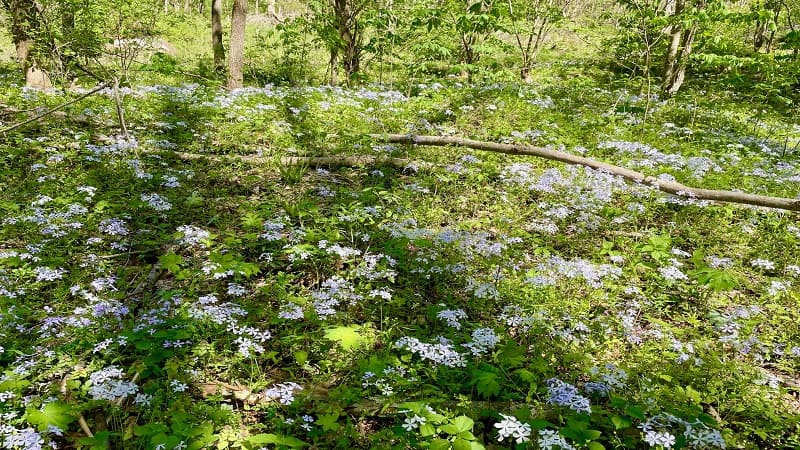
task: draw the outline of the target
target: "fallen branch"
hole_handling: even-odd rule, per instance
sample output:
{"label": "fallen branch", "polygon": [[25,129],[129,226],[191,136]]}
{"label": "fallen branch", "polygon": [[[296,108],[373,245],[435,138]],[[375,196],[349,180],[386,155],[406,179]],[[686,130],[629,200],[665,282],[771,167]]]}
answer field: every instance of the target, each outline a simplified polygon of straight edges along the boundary
{"label": "fallen branch", "polygon": [[453,137],[427,136],[419,136],[392,134],[384,135],[374,134],[369,137],[381,142],[431,146],[448,146],[452,145],[466,147],[479,150],[515,155],[534,156],[575,165],[580,165],[607,172],[621,177],[635,183],[651,186],[661,191],[686,198],[743,204],[795,211],[800,211],[800,200],[785,198],[756,195],[732,191],[703,189],[690,187],[680,183],[662,180],[652,176],[648,176],[636,171],[591,159],[555,150],[532,146],[496,143]]}
{"label": "fallen branch", "polygon": [[92,95],[107,87],[109,83],[104,83],[94,89],[70,101],[49,109],[44,112],[24,121],[3,129],[0,129],[0,134],[5,134],[13,130],[21,127],[25,125],[39,120],[44,117],[62,109]]}
{"label": "fallen branch", "polygon": [[[365,155],[308,157],[293,157],[275,158],[241,155],[217,155],[182,152],[170,152],[182,160],[207,160],[215,162],[242,162],[254,165],[278,165],[282,166],[305,165],[311,167],[327,167],[331,168],[342,167],[378,166],[382,165],[391,166],[402,170],[413,166],[419,168],[429,168],[434,166],[430,163],[418,162],[400,158]],[[153,151],[147,153],[161,153]]]}

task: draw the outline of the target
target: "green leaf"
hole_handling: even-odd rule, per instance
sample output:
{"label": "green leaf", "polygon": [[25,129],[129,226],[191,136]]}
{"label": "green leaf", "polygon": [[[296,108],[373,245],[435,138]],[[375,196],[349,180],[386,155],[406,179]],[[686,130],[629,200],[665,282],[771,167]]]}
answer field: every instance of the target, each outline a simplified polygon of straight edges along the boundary
{"label": "green leaf", "polygon": [[632,426],[632,421],[625,417],[617,415],[613,415],[611,418],[611,421],[617,431],[618,430]]}
{"label": "green leaf", "polygon": [[493,397],[499,395],[501,387],[498,381],[499,377],[496,372],[492,371],[477,370],[473,374],[472,384],[476,387],[478,394],[485,398]]}
{"label": "green leaf", "polygon": [[268,444],[277,444],[279,439],[277,435],[269,433],[271,434],[257,434],[249,437],[246,441],[247,443],[255,445]]}
{"label": "green leaf", "polygon": [[308,444],[292,436],[274,435],[276,434],[259,434],[251,436],[246,440],[247,443],[254,446],[256,445],[271,444],[286,446],[292,448],[301,448],[309,445]]}
{"label": "green leaf", "polygon": [[469,441],[459,438],[458,438],[454,440],[453,445],[453,449],[456,450],[471,450],[472,448]]}
{"label": "green leaf", "polygon": [[588,443],[588,449],[591,450],[605,450],[605,448],[603,445],[596,441],[595,441]]}
{"label": "green leaf", "polygon": [[546,428],[551,427],[555,427],[556,425],[546,420],[542,419],[535,419],[529,422],[530,426],[531,424],[532,429],[537,430]]}
{"label": "green leaf", "polygon": [[335,341],[339,343],[343,349],[348,350],[356,347],[363,342],[365,338],[358,331],[360,327],[356,326],[339,326],[337,327],[332,327],[325,330],[324,337],[329,340]]}
{"label": "green leaf", "polygon": [[86,437],[78,439],[78,442],[87,446],[91,450],[105,450],[110,448],[110,439],[112,435],[117,434],[106,431],[102,431],[95,433],[93,437]]}
{"label": "green leaf", "polygon": [[500,365],[507,368],[514,368],[522,366],[526,360],[526,349],[512,340],[509,340],[502,348],[497,358]]}
{"label": "green leaf", "polygon": [[279,436],[279,440],[278,444],[292,448],[301,448],[309,445],[301,440],[295,437],[291,436]]}
{"label": "green leaf", "polygon": [[307,362],[308,358],[308,352],[304,351],[300,350],[302,351],[296,351],[294,354],[295,361],[296,361],[298,365],[303,366]]}
{"label": "green leaf", "polygon": [[642,408],[638,406],[629,406],[625,408],[625,412],[630,416],[636,419],[643,420],[645,420],[645,416],[643,408]]}
{"label": "green leaf", "polygon": [[159,261],[163,267],[172,273],[175,274],[180,271],[180,266],[184,261],[182,257],[178,255],[173,252],[169,252],[159,257]]}
{"label": "green leaf", "polygon": [[335,431],[340,428],[340,424],[338,424],[339,413],[335,412],[333,413],[319,416],[315,423],[321,427],[325,431]]}
{"label": "green leaf", "polygon": [[526,369],[519,369],[514,372],[514,373],[518,375],[522,381],[529,383],[535,383],[538,378],[534,373]]}
{"label": "green leaf", "polygon": [[242,223],[245,228],[256,229],[261,228],[262,224],[262,220],[257,213],[253,212],[249,212],[241,219]]}
{"label": "green leaf", "polygon": [[455,426],[457,430],[455,434],[460,433],[466,431],[471,431],[474,424],[474,421],[469,417],[461,415],[455,418],[452,422]]}
{"label": "green leaf", "polygon": [[431,441],[429,448],[431,450],[446,450],[450,449],[451,444],[450,441],[446,440],[447,439],[436,438]]}
{"label": "green leaf", "polygon": [[432,424],[428,423],[425,423],[420,425],[420,435],[423,437],[427,437],[436,434],[436,432],[435,428]]}
{"label": "green leaf", "polygon": [[39,431],[46,431],[49,426],[55,426],[64,431],[66,431],[70,423],[78,419],[74,412],[74,408],[68,404],[58,401],[45,404],[41,409],[27,408],[25,419],[32,425],[36,425]]}

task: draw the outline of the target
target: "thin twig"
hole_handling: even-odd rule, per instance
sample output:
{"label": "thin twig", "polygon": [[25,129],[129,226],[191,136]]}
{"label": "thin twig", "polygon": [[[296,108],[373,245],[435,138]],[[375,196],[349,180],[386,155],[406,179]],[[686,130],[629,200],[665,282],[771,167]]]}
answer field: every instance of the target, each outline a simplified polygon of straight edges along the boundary
{"label": "thin twig", "polygon": [[[67,389],[67,383],[70,378],[70,375],[66,375],[62,380],[60,387],[61,394],[64,396],[64,400],[68,402],[70,395]],[[81,413],[78,418],[78,422],[81,428],[84,432],[90,438],[94,436],[85,419]]]}
{"label": "thin twig", "polygon": [[122,104],[121,98],[119,94],[119,78],[115,77],[113,87],[113,92],[115,103],[116,110],[119,122],[123,132],[124,137],[129,140],[129,135],[124,116],[124,110]]}

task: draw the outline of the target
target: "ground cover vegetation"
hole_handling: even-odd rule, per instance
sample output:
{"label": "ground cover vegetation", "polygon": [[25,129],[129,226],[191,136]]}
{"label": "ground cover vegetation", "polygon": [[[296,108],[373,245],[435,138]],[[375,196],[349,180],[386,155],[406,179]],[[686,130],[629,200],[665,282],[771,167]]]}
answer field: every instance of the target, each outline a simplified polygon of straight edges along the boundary
{"label": "ground cover vegetation", "polygon": [[800,447],[800,223],[796,212],[670,195],[600,170],[453,146],[429,147],[385,143],[387,134],[429,135],[538,146],[588,157],[694,187],[800,199],[797,2],[789,1],[411,1],[50,1],[4,0],[0,93],[0,448],[171,449],[364,448],[495,449],[792,449]]}

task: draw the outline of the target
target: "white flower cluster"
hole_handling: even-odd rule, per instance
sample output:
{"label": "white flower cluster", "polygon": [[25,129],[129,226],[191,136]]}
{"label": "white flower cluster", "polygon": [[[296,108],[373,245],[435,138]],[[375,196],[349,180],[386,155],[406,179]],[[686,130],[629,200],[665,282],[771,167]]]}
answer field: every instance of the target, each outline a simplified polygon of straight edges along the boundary
{"label": "white flower cluster", "polygon": [[565,406],[579,413],[591,414],[591,408],[589,399],[582,396],[574,385],[564,382],[556,378],[552,378],[546,381],[548,387],[549,397],[547,403],[555,405]]}
{"label": "white flower cluster", "polygon": [[435,365],[444,365],[448,367],[464,367],[466,362],[462,354],[456,352],[452,343],[447,339],[443,337],[439,336],[439,343],[433,344],[424,343],[413,337],[406,336],[399,339],[395,342],[395,348],[406,348],[413,353],[417,353],[424,360],[430,361]]}
{"label": "white flower cluster", "polygon": [[325,250],[329,254],[335,254],[343,260],[347,260],[361,255],[361,250],[357,249],[351,247],[341,246],[337,244],[331,244],[326,240],[321,240],[318,244],[319,248]]}
{"label": "white flower cluster", "polygon": [[682,272],[676,265],[672,265],[668,266],[659,268],[660,275],[668,280],[673,281],[684,281],[688,280],[687,275]]}
{"label": "white flower cluster", "polygon": [[352,283],[338,276],[335,276],[324,281],[318,290],[312,293],[313,302],[313,306],[318,316],[323,320],[337,313],[336,308],[343,302],[352,305],[363,299],[363,296],[356,294],[353,290]]}
{"label": "white flower cluster", "polygon": [[41,266],[35,268],[34,271],[36,275],[36,281],[53,281],[61,279],[66,272],[66,270],[59,268],[53,269],[46,267]]}
{"label": "white flower cluster", "polygon": [[196,245],[202,248],[206,247],[203,241],[210,239],[210,232],[201,228],[191,225],[181,225],[176,230],[182,234],[178,241],[179,244],[192,246]]}
{"label": "white flower cluster", "polygon": [[129,234],[129,230],[125,221],[121,219],[117,218],[112,218],[110,219],[106,219],[100,222],[98,226],[99,231],[105,234],[116,236],[124,236]]}
{"label": "white flower cluster", "polygon": [[442,310],[437,314],[437,318],[444,320],[448,326],[457,329],[455,330],[459,330],[463,327],[459,321],[462,319],[466,319],[467,315],[463,309],[456,309],[454,310]]}
{"label": "white flower cluster", "polygon": [[305,318],[304,313],[302,307],[296,304],[292,303],[286,303],[281,306],[278,316],[280,318],[290,320],[299,320]]}
{"label": "white flower cluster", "polygon": [[690,448],[709,449],[713,448],[726,449],[726,443],[719,430],[710,429],[700,421],[688,422],[671,414],[663,413],[652,417],[640,425],[643,432],[643,439],[652,447],[659,446],[666,450],[671,449],[676,443],[676,435],[682,432]]}
{"label": "white flower cluster", "polygon": [[259,237],[268,241],[276,241],[282,239],[282,233],[286,225],[286,224],[279,220],[274,221],[268,221],[263,224],[264,232]]}
{"label": "white flower cluster", "polygon": [[228,326],[228,331],[238,336],[233,342],[239,345],[238,351],[243,357],[248,358],[254,353],[259,354],[264,353],[265,349],[261,344],[272,338],[272,334],[268,331],[246,326],[240,327],[231,322]]}
{"label": "white flower cluster", "polygon": [[495,347],[499,341],[499,337],[495,333],[493,329],[489,328],[479,328],[472,332],[472,341],[463,345],[468,348],[473,355],[476,356],[482,355]]}
{"label": "white flower cluster", "polygon": [[246,316],[247,312],[240,306],[230,302],[226,302],[217,304],[217,298],[213,295],[208,295],[198,298],[198,305],[191,305],[188,309],[189,316],[194,319],[209,320],[219,325],[231,323],[236,323],[235,316]]}
{"label": "white flower cluster", "polygon": [[418,429],[420,425],[425,424],[427,420],[423,417],[415,414],[412,416],[408,417],[404,420],[404,424],[402,426],[406,431],[410,431]]}
{"label": "white flower cluster", "polygon": [[759,268],[765,270],[770,270],[770,271],[775,269],[775,263],[769,260],[758,258],[760,259],[755,259],[750,262],[751,266],[755,268]]}
{"label": "white flower cluster", "polygon": [[160,195],[156,193],[151,193],[147,194],[141,194],[140,199],[147,203],[150,207],[159,212],[163,212],[172,209],[172,205],[167,199]]}
{"label": "white flower cluster", "polygon": [[2,444],[2,448],[9,449],[42,450],[44,442],[43,437],[33,428],[27,428],[20,430],[10,426],[0,425],[0,436],[5,435]]}
{"label": "white flower cluster", "polygon": [[287,382],[285,383],[279,383],[266,390],[265,395],[268,400],[275,400],[284,405],[290,405],[295,399],[294,394],[304,388],[300,385],[293,382]]}
{"label": "white flower cluster", "polygon": [[575,450],[575,447],[567,442],[557,431],[548,429],[543,429],[538,431],[539,437],[537,441],[540,448],[544,450],[552,450],[556,449],[561,450]]}
{"label": "white flower cluster", "polygon": [[500,414],[504,419],[497,423],[493,426],[498,429],[498,441],[502,441],[507,438],[512,438],[519,444],[529,441],[531,431],[531,427],[529,424],[520,422],[519,420],[512,416]]}
{"label": "white flower cluster", "polygon": [[110,366],[90,374],[89,379],[91,386],[88,391],[94,400],[106,400],[113,401],[133,395],[138,392],[138,386],[133,382],[122,380],[124,374],[122,370],[114,366]]}

